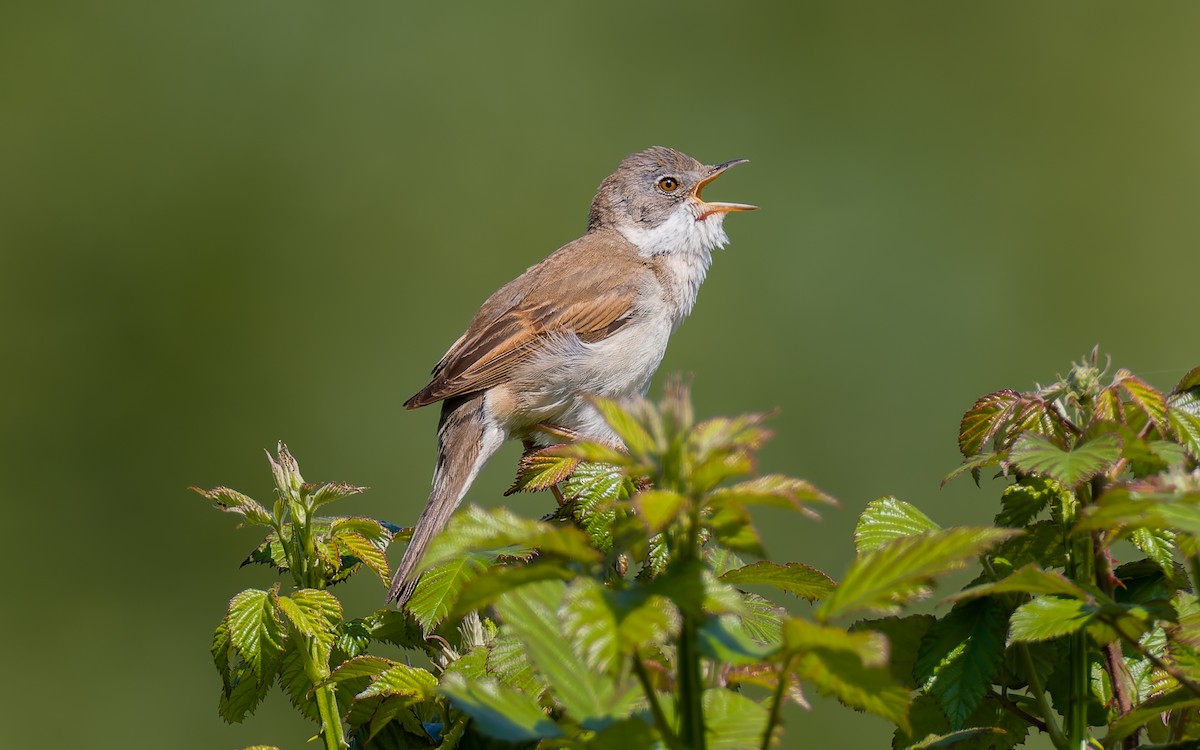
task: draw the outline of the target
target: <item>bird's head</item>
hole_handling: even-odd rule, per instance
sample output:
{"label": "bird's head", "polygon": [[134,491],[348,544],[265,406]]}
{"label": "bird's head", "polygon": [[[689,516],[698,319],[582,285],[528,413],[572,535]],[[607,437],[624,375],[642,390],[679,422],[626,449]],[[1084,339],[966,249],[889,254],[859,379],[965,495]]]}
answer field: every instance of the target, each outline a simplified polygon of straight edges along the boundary
{"label": "bird's head", "polygon": [[728,242],[723,227],[724,216],[731,212],[755,210],[756,206],[737,203],[704,201],[701,194],[705,187],[728,169],[747,160],[737,159],[714,165],[706,165],[682,153],[666,147],[655,147],[626,156],[615,172],[603,181],[593,201],[589,221],[589,231],[604,228],[614,228],[648,255],[682,252],[707,252]]}

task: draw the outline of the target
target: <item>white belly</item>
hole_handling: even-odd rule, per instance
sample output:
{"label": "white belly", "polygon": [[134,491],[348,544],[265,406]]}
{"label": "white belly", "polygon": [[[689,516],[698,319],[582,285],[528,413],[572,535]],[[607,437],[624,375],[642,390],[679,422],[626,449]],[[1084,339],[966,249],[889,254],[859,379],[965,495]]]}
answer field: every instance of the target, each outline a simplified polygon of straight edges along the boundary
{"label": "white belly", "polygon": [[539,422],[551,423],[576,432],[585,437],[613,441],[615,436],[588,400],[592,396],[621,400],[643,395],[663,358],[672,329],[672,320],[662,317],[636,321],[602,341],[588,344],[571,335],[560,337],[530,362],[525,377],[516,382],[522,424],[508,424],[510,434],[521,434]]}

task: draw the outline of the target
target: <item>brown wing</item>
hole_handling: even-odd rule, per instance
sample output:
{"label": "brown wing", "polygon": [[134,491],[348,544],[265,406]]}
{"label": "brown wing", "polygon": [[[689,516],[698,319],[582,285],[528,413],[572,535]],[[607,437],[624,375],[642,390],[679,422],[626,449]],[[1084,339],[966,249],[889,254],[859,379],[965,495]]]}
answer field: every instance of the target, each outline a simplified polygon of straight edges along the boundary
{"label": "brown wing", "polygon": [[[567,246],[498,292],[484,305],[468,330],[452,347],[434,370],[431,382],[404,404],[413,409],[452,397],[486,389],[505,381],[515,367],[537,352],[551,339],[569,333],[588,343],[599,341],[611,335],[634,319],[637,296],[637,273],[642,263],[632,258],[611,257],[603,272],[569,270],[589,267],[579,265],[572,246]],[[624,264],[629,264],[628,273],[619,271]]]}

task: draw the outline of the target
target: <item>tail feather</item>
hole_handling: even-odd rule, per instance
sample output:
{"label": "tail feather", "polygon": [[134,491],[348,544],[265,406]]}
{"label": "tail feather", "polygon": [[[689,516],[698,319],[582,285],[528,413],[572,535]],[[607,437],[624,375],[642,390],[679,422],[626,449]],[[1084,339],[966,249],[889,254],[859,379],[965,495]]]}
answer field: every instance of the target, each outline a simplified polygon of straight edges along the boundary
{"label": "tail feather", "polygon": [[490,423],[485,412],[483,393],[450,400],[444,403],[439,426],[439,454],[430,497],[416,524],[412,538],[395,571],[388,597],[401,607],[405,605],[419,582],[419,566],[431,542],[445,527],[483,465],[503,443],[504,435],[500,428]]}

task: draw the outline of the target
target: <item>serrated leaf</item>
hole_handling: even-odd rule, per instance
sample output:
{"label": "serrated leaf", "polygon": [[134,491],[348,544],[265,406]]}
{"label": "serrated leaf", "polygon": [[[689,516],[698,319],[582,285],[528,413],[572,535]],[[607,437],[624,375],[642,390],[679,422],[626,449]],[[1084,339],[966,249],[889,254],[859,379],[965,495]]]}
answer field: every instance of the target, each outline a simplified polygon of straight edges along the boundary
{"label": "serrated leaf", "polygon": [[536,700],[490,679],[468,682],[460,675],[448,672],[443,678],[440,689],[458,708],[470,716],[484,733],[495,738],[512,742],[564,736],[558,725],[545,714]]}
{"label": "serrated leaf", "polygon": [[1041,474],[1057,481],[1067,487],[1074,487],[1083,481],[1104,472],[1120,459],[1122,443],[1117,435],[1109,433],[1077,446],[1074,450],[1066,451],[1041,436],[1024,434],[1017,439],[1010,452],[1010,461],[1023,471]]}
{"label": "serrated leaf", "polygon": [[218,706],[218,713],[226,723],[239,723],[258,706],[265,697],[276,677],[273,673],[268,680],[259,681],[247,668],[236,670],[228,690],[222,690]]}
{"label": "serrated leaf", "polygon": [[328,524],[330,536],[346,532],[353,532],[368,540],[381,550],[386,550],[390,544],[402,530],[396,526],[376,519],[358,516],[340,516],[336,517],[318,517],[314,520],[319,524]]}
{"label": "serrated leaf", "polygon": [[1002,494],[1002,508],[995,520],[998,526],[1021,528],[1028,526],[1040,512],[1053,502],[1059,500],[1064,491],[1058,483],[1044,477],[1028,476],[1006,488]]}
{"label": "serrated leaf", "polygon": [[922,640],[914,674],[924,691],[937,698],[953,729],[961,729],[988,692],[1004,657],[1006,613],[989,597],[958,605],[933,625]]}
{"label": "serrated leaf", "polygon": [[305,717],[316,722],[321,721],[314,697],[314,684],[307,674],[304,665],[304,660],[298,647],[291,647],[285,653],[278,672],[281,686],[287,695],[290,703]]}
{"label": "serrated leaf", "polygon": [[365,677],[373,677],[384,672],[398,663],[390,659],[376,656],[359,656],[346,661],[333,670],[325,682],[337,683]]}
{"label": "serrated leaf", "polygon": [[607,590],[598,581],[588,578],[579,578],[567,587],[560,613],[564,633],[571,644],[574,652],[591,671],[602,674],[607,674],[613,671],[617,665],[619,653],[619,638],[617,614],[609,599]]}
{"label": "serrated leaf", "polygon": [[269,451],[265,451],[269,462],[271,466],[277,489],[281,497],[286,497],[294,492],[298,492],[305,482],[298,469],[298,463],[285,444],[281,440],[277,445],[277,458],[271,455]]}
{"label": "serrated leaf", "polygon": [[477,554],[466,554],[434,566],[423,574],[413,594],[405,606],[425,631],[429,631],[448,616],[465,586],[487,569],[487,562],[491,560],[492,556]]}
{"label": "serrated leaf", "polygon": [[1151,698],[1118,719],[1110,725],[1109,732],[1105,739],[1111,745],[1133,734],[1148,722],[1157,718],[1162,714],[1179,711],[1200,706],[1200,698],[1181,686],[1170,692]]}
{"label": "serrated leaf", "polygon": [[566,594],[566,585],[558,581],[540,581],[508,592],[496,602],[495,609],[504,623],[524,644],[531,660],[552,686],[555,696],[570,715],[582,722],[607,716],[614,698],[614,684],[605,676],[593,673],[576,653],[564,632],[565,627],[558,610]]}
{"label": "serrated leaf", "polygon": [[899,538],[883,546],[869,551],[855,560],[843,580],[823,602],[817,612],[819,619],[828,620],[862,610],[873,610],[891,614],[903,604],[928,594],[934,578],[961,568],[994,545],[1014,535],[1018,531],[985,527],[957,527]]}
{"label": "serrated leaf", "polygon": [[816,513],[810,509],[807,505],[818,503],[837,506],[837,501],[807,481],[784,475],[766,475],[714,490],[708,496],[706,504],[716,506],[726,502],[732,502],[742,505],[762,505],[800,511],[811,517],[817,517]]}
{"label": "serrated leaf", "polygon": [[1021,401],[1021,395],[1015,391],[1006,389],[982,396],[975,403],[972,408],[965,413],[960,423],[959,438],[959,449],[966,458],[977,454],[998,435]]}
{"label": "serrated leaf", "polygon": [[736,586],[749,585],[771,585],[811,602],[816,601],[828,595],[836,586],[831,578],[817,569],[801,563],[793,562],[781,565],[768,561],[760,561],[727,572],[720,576],[719,580]]}
{"label": "serrated leaf", "polygon": [[1076,525],[1076,531],[1096,530],[1120,527],[1126,529],[1148,528],[1166,530],[1173,530],[1194,536],[1200,536],[1200,493],[1143,496],[1137,495],[1124,488],[1118,488],[1105,493],[1094,505],[1085,509],[1084,516]]}
{"label": "serrated leaf", "polygon": [[485,669],[487,675],[495,676],[504,684],[525,694],[540,698],[548,686],[545,680],[537,671],[529,659],[523,643],[503,628],[500,634],[486,651]]}
{"label": "serrated leaf", "polygon": [[945,476],[940,483],[942,487],[963,474],[970,473],[977,486],[980,482],[980,470],[987,467],[998,466],[1005,468],[1008,455],[1007,449],[1003,451],[983,453],[967,458],[960,465]]}
{"label": "serrated leaf", "polygon": [[431,567],[479,553],[491,559],[500,554],[515,555],[524,554],[536,549],[545,554],[554,555],[580,562],[594,562],[600,559],[599,553],[590,547],[583,532],[573,526],[540,522],[522,518],[503,508],[485,510],[476,506],[471,506],[464,511],[456,514],[443,532],[431,542],[429,550],[422,559],[421,567]]}
{"label": "serrated leaf", "polygon": [[1200,460],[1200,414],[1193,413],[1176,406],[1173,399],[1172,403],[1167,412],[1167,418],[1170,429],[1178,441],[1182,444],[1193,459]]}
{"label": "serrated leaf", "polygon": [[554,486],[569,478],[581,461],[577,458],[546,453],[544,448],[523,455],[518,464],[518,472],[513,484],[504,494],[508,496],[521,491],[541,491]]}
{"label": "serrated leaf", "polygon": [[776,649],[761,645],[748,635],[740,618],[734,615],[725,615],[720,617],[710,619],[699,631],[699,647],[702,654],[721,664],[740,665],[758,664]]}
{"label": "serrated leaf", "polygon": [[226,512],[236,513],[242,516],[248,524],[272,526],[274,520],[266,508],[250,497],[230,488],[219,486],[208,491],[194,486],[189,488],[213,502],[215,507]]}
{"label": "serrated leaf", "polygon": [[364,492],[367,488],[345,483],[332,482],[321,484],[305,484],[301,489],[309,493],[309,499],[314,508],[341,499]]}
{"label": "serrated leaf", "polygon": [[651,534],[656,534],[677,518],[688,505],[688,501],[686,497],[676,492],[664,490],[649,489],[640,492],[632,499],[638,515],[642,518]]}
{"label": "serrated leaf", "polygon": [[595,735],[587,744],[588,750],[665,750],[666,746],[662,742],[656,730],[641,718],[635,716],[616,722]]}
{"label": "serrated leaf", "polygon": [[248,666],[256,682],[260,683],[272,679],[287,640],[282,625],[276,615],[272,598],[273,592],[256,589],[248,589],[236,595],[230,602],[225,620],[225,630],[228,640],[238,655]]}
{"label": "serrated leaf", "polygon": [[785,624],[785,650],[796,655],[791,661],[792,671],[802,680],[811,682],[824,693],[831,693],[847,705],[873,713],[908,729],[907,709],[910,701],[910,692],[894,682],[885,665],[887,658],[886,639],[876,633],[851,633],[794,619]]}
{"label": "serrated leaf", "polygon": [[645,401],[626,404],[603,398],[595,398],[592,403],[608,425],[620,438],[631,455],[637,457],[647,457],[664,447],[656,441],[646,423],[649,417],[650,407]]}
{"label": "serrated leaf", "polygon": [[893,617],[855,622],[849,632],[875,631],[883,634],[887,638],[889,655],[888,667],[896,682],[909,689],[916,689],[917,681],[914,675],[915,664],[923,638],[936,620],[931,614],[908,615],[902,618]]}
{"label": "serrated leaf", "polygon": [[759,747],[765,731],[768,718],[767,709],[743,695],[730,690],[719,688],[710,688],[705,691],[702,699],[707,745],[711,750],[742,750]]}
{"label": "serrated leaf", "polygon": [[506,592],[532,582],[550,580],[566,581],[576,577],[577,573],[560,564],[544,561],[539,561],[532,564],[517,566],[494,566],[484,571],[464,584],[450,612],[450,616],[455,618],[460,617],[471,611],[480,610],[489,605]]}
{"label": "serrated leaf", "polygon": [[302,635],[331,643],[336,634],[338,624],[341,622],[342,610],[340,602],[331,594],[326,591],[314,589],[300,589],[287,596],[278,597],[278,608],[291,623],[295,630]]}
{"label": "serrated leaf", "polygon": [[390,585],[391,577],[384,552],[366,538],[354,532],[342,532],[332,536],[331,541],[336,544],[342,554],[356,559],[376,574],[385,585]]}
{"label": "serrated leaf", "polygon": [[1125,392],[1136,407],[1161,431],[1166,431],[1166,413],[1167,407],[1164,395],[1159,391],[1127,370],[1121,368],[1114,377],[1114,385],[1119,385]]}
{"label": "serrated leaf", "polygon": [[400,696],[417,700],[427,700],[435,695],[438,684],[437,678],[428,671],[404,664],[394,663],[385,671],[374,676],[369,686],[357,695],[356,699],[364,699],[376,696]]}
{"label": "serrated leaf", "polygon": [[1030,563],[1001,580],[969,588],[951,597],[952,600],[965,600],[994,594],[1015,592],[1048,595],[1061,595],[1090,602],[1094,599],[1088,592],[1058,572],[1042,570],[1036,563]]}
{"label": "serrated leaf", "polygon": [[632,591],[617,594],[617,626],[618,644],[623,654],[636,654],[640,649],[666,643],[670,637],[678,632],[680,620],[678,612],[670,600],[660,596],[644,596],[640,592]]}
{"label": "serrated leaf", "polygon": [[859,555],[882,546],[898,538],[941,529],[942,528],[914,506],[888,495],[869,502],[859,517],[854,533],[855,544]]}
{"label": "serrated leaf", "polygon": [[1141,528],[1132,530],[1129,535],[1129,540],[1159,566],[1161,570],[1169,574],[1173,574],[1175,542],[1175,534],[1170,530]]}
{"label": "serrated leaf", "polygon": [[1064,599],[1044,596],[1035,598],[1017,608],[1011,617],[1008,638],[1008,643],[1047,640],[1075,632],[1091,623],[1094,617],[1099,611],[1099,607],[1078,599]]}
{"label": "serrated leaf", "polygon": [[730,502],[717,507],[706,520],[705,526],[712,532],[717,542],[723,546],[735,551],[747,553],[762,557],[766,555],[762,545],[761,538],[748,511],[741,505]]}

